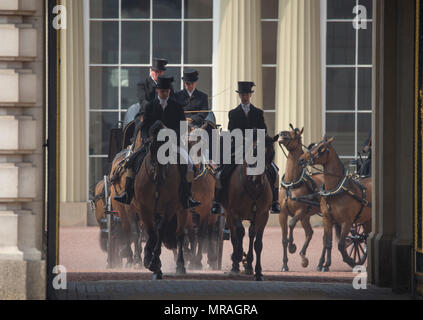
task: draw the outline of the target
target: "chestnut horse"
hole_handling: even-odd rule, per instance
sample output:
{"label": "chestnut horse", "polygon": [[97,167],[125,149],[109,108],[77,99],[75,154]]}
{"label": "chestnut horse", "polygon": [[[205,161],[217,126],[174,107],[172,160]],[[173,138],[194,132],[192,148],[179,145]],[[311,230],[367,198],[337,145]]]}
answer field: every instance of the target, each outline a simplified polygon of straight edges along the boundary
{"label": "chestnut horse", "polygon": [[[245,274],[253,275],[253,243],[256,256],[256,262],[254,279],[259,282],[264,280],[261,264],[261,254],[263,246],[263,238],[264,230],[268,220],[272,201],[272,190],[265,171],[259,175],[247,175],[247,165],[244,161],[244,164],[236,166],[229,180],[228,189],[228,194],[222,202],[227,218],[227,225],[231,232],[231,240],[233,248],[231,274],[239,274],[240,270],[239,265],[243,258],[243,239],[245,232],[242,221],[247,220],[251,222],[249,229],[249,249],[246,257]],[[275,153],[273,144],[276,140],[278,136],[273,139],[266,136],[265,157],[265,162],[266,168],[271,165]]]}
{"label": "chestnut horse", "polygon": [[[331,264],[332,230],[334,224],[339,224],[340,230],[338,248],[342,255],[344,261],[352,267],[356,266],[354,260],[347,254],[346,245],[346,237],[350,231],[353,224],[362,224],[365,232],[370,234],[372,226],[372,215],[371,204],[367,199],[372,199],[372,183],[371,178],[357,179],[347,174],[343,164],[334,149],[332,145],[334,138],[326,138],[300,157],[299,164],[303,166],[319,164],[323,166],[324,170],[324,184],[321,189],[321,200],[320,204],[323,217],[324,232],[323,243],[323,250],[318,266],[318,270],[323,272],[328,271]],[[359,264],[365,263],[362,260]],[[360,246],[363,253],[364,249]],[[325,262],[325,254],[327,255]]]}
{"label": "chestnut horse", "polygon": [[139,212],[145,228],[148,234],[148,239],[144,251],[144,266],[153,272],[153,280],[162,279],[161,263],[160,259],[162,243],[171,250],[177,247],[178,251],[177,266],[176,270],[177,274],[185,274],[186,272],[183,251],[184,240],[188,211],[182,207],[179,194],[180,178],[179,168],[177,164],[168,164],[164,165],[160,164],[157,158],[157,151],[164,142],[159,142],[157,138],[160,128],[163,128],[163,124],[158,121],[154,125],[155,129],[153,133],[151,142],[146,142],[148,146],[148,152],[143,161],[140,169],[135,177],[134,184],[134,198],[132,201],[137,212]]}
{"label": "chestnut horse", "polygon": [[[197,174],[192,183],[192,194],[194,199],[200,201],[200,205],[192,210],[188,218],[188,223],[187,228],[190,245],[191,260],[189,265],[190,269],[202,269],[202,262],[203,250],[207,248],[208,264],[213,268],[217,268],[217,255],[213,252],[212,245],[212,237],[217,234],[213,232],[213,226],[217,223],[218,215],[211,215],[212,202],[214,197],[215,183],[212,166],[204,159],[201,164],[196,164],[195,167]],[[189,151],[194,144],[199,142],[191,137],[189,143]],[[207,122],[199,129],[206,130],[212,125]],[[190,125],[190,135],[196,128]]]}
{"label": "chestnut horse", "polygon": [[[298,161],[303,152],[302,136],[304,129],[295,129],[290,125],[293,130],[281,132],[278,142],[282,149],[282,144],[288,151],[287,160],[285,170],[285,174],[282,178],[279,200],[281,207],[281,213],[279,216],[279,222],[282,230],[283,260],[282,272],[289,271],[287,247],[292,255],[296,250],[293,237],[293,231],[298,221],[300,221],[305,232],[306,239],[300,253],[303,268],[307,268],[309,261],[306,256],[306,251],[313,235],[313,231],[310,222],[311,215],[320,214],[320,197],[318,193],[320,187],[323,183],[323,174],[309,175],[304,168],[299,166]],[[288,235],[288,216],[292,217],[289,223],[289,238]]]}

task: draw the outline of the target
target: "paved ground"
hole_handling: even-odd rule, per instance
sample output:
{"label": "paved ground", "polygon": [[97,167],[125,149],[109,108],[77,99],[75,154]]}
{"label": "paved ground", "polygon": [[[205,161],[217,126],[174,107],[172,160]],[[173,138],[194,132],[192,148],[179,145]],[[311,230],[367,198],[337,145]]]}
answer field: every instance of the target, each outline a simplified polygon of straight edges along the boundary
{"label": "paved ground", "polygon": [[[60,230],[60,263],[66,267],[68,272],[68,290],[61,291],[59,299],[177,299],[181,300],[190,299],[408,299],[408,296],[393,295],[389,289],[382,289],[369,286],[367,290],[355,290],[352,286],[354,275],[350,267],[343,263],[338,251],[333,249],[331,273],[320,273],[315,271],[320,255],[323,229],[316,228],[307,255],[311,263],[306,269],[302,268],[298,252],[289,256],[290,272],[284,273],[280,272],[282,260],[281,230],[277,227],[270,227],[265,230],[262,264],[265,278],[264,282],[253,282],[251,276],[241,275],[233,278],[226,274],[231,265],[230,255],[232,251],[230,241],[224,241],[223,270],[218,272],[209,270],[194,271],[189,270],[186,276],[175,276],[175,265],[172,252],[164,249],[162,255],[164,281],[151,281],[151,273],[145,269],[139,270],[128,269],[114,270],[105,269],[106,256],[99,247],[99,229],[92,228],[66,228]],[[304,243],[304,233],[301,228],[296,228],[294,235],[298,249]],[[207,265],[207,259],[204,255],[203,265]],[[248,245],[245,241],[244,249]]]}

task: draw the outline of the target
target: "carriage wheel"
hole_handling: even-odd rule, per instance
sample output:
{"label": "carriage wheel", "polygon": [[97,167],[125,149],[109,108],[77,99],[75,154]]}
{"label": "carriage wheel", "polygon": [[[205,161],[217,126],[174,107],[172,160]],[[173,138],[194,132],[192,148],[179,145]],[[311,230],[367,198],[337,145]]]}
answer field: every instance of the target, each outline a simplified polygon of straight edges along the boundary
{"label": "carriage wheel", "polygon": [[345,249],[349,257],[353,260],[355,265],[362,265],[365,263],[367,256],[367,242],[368,234],[364,230],[363,224],[353,224],[350,233],[347,235]]}
{"label": "carriage wheel", "polygon": [[108,264],[108,268],[112,269],[122,267],[122,259],[120,256],[120,245],[121,229],[120,218],[116,216],[111,212],[108,216],[110,220],[109,227],[107,249],[108,256],[107,258]]}
{"label": "carriage wheel", "polygon": [[216,241],[217,247],[217,251],[218,266],[218,270],[221,270],[222,268],[223,247],[224,241],[224,230],[226,222],[226,218],[223,216],[219,216],[217,224],[218,226],[217,243]]}

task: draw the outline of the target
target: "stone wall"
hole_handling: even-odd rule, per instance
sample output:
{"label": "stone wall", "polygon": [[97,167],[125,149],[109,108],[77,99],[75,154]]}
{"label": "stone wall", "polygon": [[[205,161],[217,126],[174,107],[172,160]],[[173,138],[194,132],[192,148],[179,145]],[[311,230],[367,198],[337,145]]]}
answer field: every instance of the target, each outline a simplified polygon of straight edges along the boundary
{"label": "stone wall", "polygon": [[0,299],[45,299],[45,263],[42,256],[43,223],[44,211],[44,156],[43,152],[44,136],[44,112],[45,108],[44,71],[45,67],[44,54],[44,0],[1,0],[0,5],[0,38],[2,42],[0,48],[0,197]]}

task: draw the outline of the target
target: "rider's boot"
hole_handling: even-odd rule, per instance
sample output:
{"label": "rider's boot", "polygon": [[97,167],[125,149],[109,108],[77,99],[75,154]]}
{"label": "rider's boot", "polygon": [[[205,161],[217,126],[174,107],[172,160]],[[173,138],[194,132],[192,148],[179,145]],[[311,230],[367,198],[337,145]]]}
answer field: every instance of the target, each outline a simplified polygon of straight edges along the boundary
{"label": "rider's boot", "polygon": [[221,199],[221,189],[216,188],[215,193],[215,197],[213,201],[213,205],[211,210],[211,214],[215,215],[222,214],[223,212],[221,204],[220,205]]}
{"label": "rider's boot", "polygon": [[274,214],[279,214],[281,211],[281,209],[278,198],[279,198],[279,188],[277,187],[273,187],[273,199],[271,209],[271,213]]}
{"label": "rider's boot", "polygon": [[121,194],[114,197],[114,200],[124,204],[130,204],[132,200],[134,193],[134,187],[133,182],[132,171],[131,169],[127,169],[127,174],[126,179],[125,188]]}

